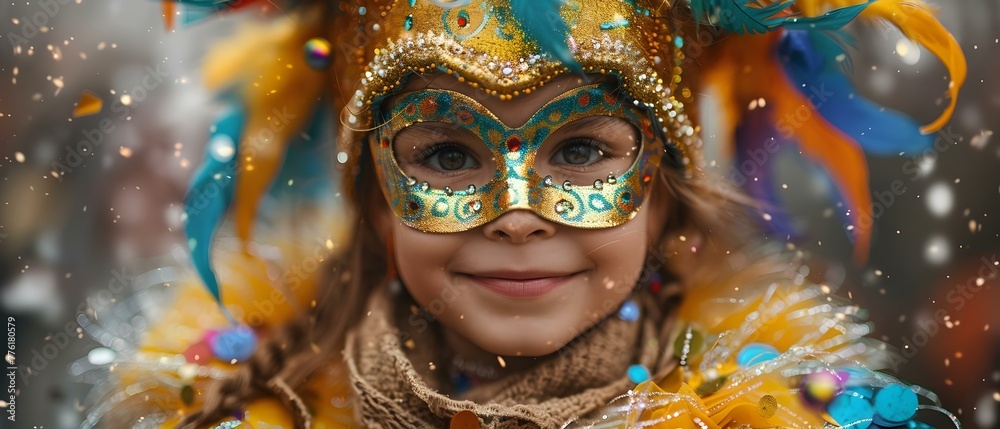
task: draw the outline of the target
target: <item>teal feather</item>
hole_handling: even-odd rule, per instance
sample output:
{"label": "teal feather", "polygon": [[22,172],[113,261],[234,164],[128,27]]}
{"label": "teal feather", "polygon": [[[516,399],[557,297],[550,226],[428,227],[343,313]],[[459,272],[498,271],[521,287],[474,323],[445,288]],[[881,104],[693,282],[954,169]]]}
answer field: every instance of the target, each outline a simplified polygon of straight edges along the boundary
{"label": "teal feather", "polygon": [[235,184],[235,175],[238,168],[236,158],[245,120],[245,113],[242,105],[238,105],[221,116],[213,127],[212,138],[207,146],[203,164],[196,173],[185,198],[185,211],[187,219],[185,228],[193,265],[209,291],[222,308],[221,292],[219,283],[211,262],[211,245],[217,228],[221,224],[232,201]]}
{"label": "teal feather", "polygon": [[528,39],[534,41],[542,51],[554,57],[574,72],[582,72],[582,68],[575,59],[568,43],[569,26],[563,18],[559,10],[564,0],[511,0],[510,9],[514,19],[519,23],[522,30]]}
{"label": "teal feather", "polygon": [[835,9],[816,17],[776,17],[794,5],[794,0],[778,0],[767,5],[758,0],[689,0],[693,14],[699,22],[722,28],[723,30],[739,34],[762,34],[782,28],[804,30],[838,30],[850,22],[874,0],[859,4]]}

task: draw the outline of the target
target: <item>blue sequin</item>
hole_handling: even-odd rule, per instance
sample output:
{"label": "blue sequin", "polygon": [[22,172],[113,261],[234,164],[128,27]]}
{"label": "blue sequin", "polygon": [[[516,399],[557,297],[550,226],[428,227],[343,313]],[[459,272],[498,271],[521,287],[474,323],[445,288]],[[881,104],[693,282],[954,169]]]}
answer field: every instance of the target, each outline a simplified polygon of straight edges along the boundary
{"label": "blue sequin", "polygon": [[404,21],[404,28],[407,30],[411,30],[413,26],[413,15],[411,14],[407,15]]}
{"label": "blue sequin", "polygon": [[881,389],[875,394],[874,406],[876,423],[882,426],[896,426],[903,425],[915,416],[918,404],[918,399],[916,393],[910,388],[897,384],[892,384]]}
{"label": "blue sequin", "polygon": [[651,377],[649,370],[643,365],[636,364],[629,366],[627,371],[629,379],[633,382],[638,384],[646,381],[650,379]]}
{"label": "blue sequin", "polygon": [[640,310],[637,304],[632,300],[628,300],[623,304],[619,310],[618,317],[623,320],[629,322],[633,322],[639,319],[640,314]]}
{"label": "blue sequin", "polygon": [[776,358],[780,355],[779,351],[771,345],[759,343],[751,343],[742,348],[737,355],[737,362],[739,366],[744,367],[750,366]]}
{"label": "blue sequin", "polygon": [[256,333],[247,326],[238,326],[221,331],[211,339],[210,345],[213,353],[218,359],[225,361],[243,361],[247,359],[252,355],[257,343]]}
{"label": "blue sequin", "polygon": [[871,424],[874,413],[872,406],[868,401],[857,396],[846,394],[840,394],[828,406],[827,411],[830,415],[838,424],[847,429],[867,429]]}
{"label": "blue sequin", "polygon": [[626,19],[620,19],[620,20],[608,22],[600,24],[600,28],[603,30],[608,30],[623,27],[629,26],[629,21]]}

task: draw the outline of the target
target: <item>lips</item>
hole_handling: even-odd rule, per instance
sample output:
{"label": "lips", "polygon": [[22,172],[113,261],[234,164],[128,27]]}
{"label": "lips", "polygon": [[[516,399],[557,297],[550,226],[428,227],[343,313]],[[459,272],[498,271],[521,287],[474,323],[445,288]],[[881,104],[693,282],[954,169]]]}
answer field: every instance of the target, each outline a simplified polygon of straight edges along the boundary
{"label": "lips", "polygon": [[488,272],[478,272],[474,274],[461,274],[477,284],[490,291],[509,298],[532,298],[545,295],[573,278],[580,273],[562,273],[543,271],[490,271]]}

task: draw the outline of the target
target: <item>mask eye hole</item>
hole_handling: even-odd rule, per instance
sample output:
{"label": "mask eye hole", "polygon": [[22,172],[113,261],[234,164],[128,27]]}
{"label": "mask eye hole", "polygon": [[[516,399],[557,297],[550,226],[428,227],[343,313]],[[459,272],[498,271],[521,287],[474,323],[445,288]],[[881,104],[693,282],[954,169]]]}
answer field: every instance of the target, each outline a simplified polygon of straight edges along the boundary
{"label": "mask eye hole", "polygon": [[551,176],[556,183],[570,182],[577,185],[591,184],[610,175],[619,176],[630,170],[641,150],[641,142],[638,128],[627,119],[611,116],[593,116],[575,120],[556,130],[540,147],[535,163],[535,170],[541,176]]}
{"label": "mask eye hole", "polygon": [[464,189],[471,185],[482,187],[496,176],[497,166],[494,157],[484,142],[470,131],[459,125],[441,122],[419,122],[406,127],[394,135],[390,145],[397,163],[407,176],[416,178],[418,182],[427,182],[430,187],[437,189]]}

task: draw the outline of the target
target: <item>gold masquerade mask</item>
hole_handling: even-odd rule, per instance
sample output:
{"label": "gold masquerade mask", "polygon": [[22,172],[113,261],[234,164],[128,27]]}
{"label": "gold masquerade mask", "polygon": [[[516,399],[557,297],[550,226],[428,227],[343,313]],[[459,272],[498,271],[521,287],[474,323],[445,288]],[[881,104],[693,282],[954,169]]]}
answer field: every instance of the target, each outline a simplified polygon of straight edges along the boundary
{"label": "gold masquerade mask", "polygon": [[[458,2],[401,0],[385,2],[366,2],[354,12],[354,21],[364,38],[354,41],[358,62],[367,65],[357,77],[361,83],[343,113],[344,134],[339,139],[350,170],[360,158],[360,143],[369,141],[378,176],[394,213],[408,225],[426,231],[445,232],[462,231],[488,222],[510,209],[528,209],[551,221],[583,228],[618,226],[633,217],[646,194],[646,186],[666,149],[674,152],[676,162],[689,172],[699,164],[700,141],[678,97],[690,97],[690,91],[681,86],[682,40],[665,17],[666,3],[651,11],[630,0],[585,3],[568,0],[557,10],[568,29],[565,39],[575,62],[573,69],[591,75],[612,74],[619,84],[581,88],[552,101],[521,128],[513,129],[504,126],[484,108],[461,94],[444,91],[406,93],[393,111],[383,112],[379,103],[395,93],[413,75],[424,73],[448,73],[485,94],[507,100],[533,90],[571,69],[541,48],[537,39],[527,35],[524,24],[515,18],[509,2],[496,0],[469,0]],[[629,155],[632,161],[618,173],[565,181],[557,175],[540,174],[536,154],[546,137],[539,132],[553,132],[565,123],[588,116],[611,116],[630,123],[643,143]],[[444,122],[468,129],[491,151],[495,170],[478,182],[442,185],[401,168],[392,145],[393,138],[406,127],[419,122]],[[574,104],[589,96],[589,101],[582,106]]]}
{"label": "gold masquerade mask", "polygon": [[[459,232],[485,224],[512,210],[527,209],[550,221],[581,228],[601,228],[621,225],[634,216],[641,205],[664,152],[664,135],[652,127],[655,120],[650,108],[641,108],[628,101],[614,83],[578,87],[550,101],[519,128],[509,128],[483,106],[464,94],[445,90],[420,90],[403,94],[387,114],[388,119],[370,139],[370,149],[377,166],[378,176],[393,212],[407,225],[428,232]],[[403,170],[398,136],[409,128],[428,123],[453,123],[468,131],[475,144],[489,149],[462,147],[456,140],[468,140],[440,130],[435,133],[413,133],[423,137],[406,139],[407,150],[418,155],[406,157],[406,165],[424,176]],[[611,133],[576,134],[559,132],[564,129],[582,128],[580,124],[597,117],[605,118],[596,127],[611,128]],[[435,167],[428,166],[430,157],[441,155],[442,150],[451,157],[446,161],[434,160]],[[484,159],[474,160],[477,150]],[[480,183],[458,182],[479,179]],[[619,124],[609,124],[607,119],[614,119]]]}

